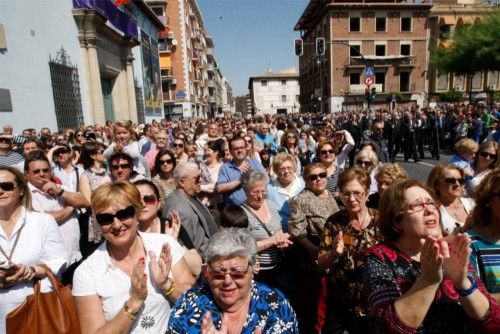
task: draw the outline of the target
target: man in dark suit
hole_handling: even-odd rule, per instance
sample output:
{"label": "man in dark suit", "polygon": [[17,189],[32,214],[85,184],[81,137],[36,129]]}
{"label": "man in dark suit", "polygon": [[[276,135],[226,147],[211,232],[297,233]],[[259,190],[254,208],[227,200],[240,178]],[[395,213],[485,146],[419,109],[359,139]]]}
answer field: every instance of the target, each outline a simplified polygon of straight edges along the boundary
{"label": "man in dark suit", "polygon": [[201,190],[200,182],[201,174],[199,167],[195,163],[189,162],[185,162],[176,166],[173,173],[173,177],[176,184],[176,189],[166,199],[164,208],[162,213],[163,217],[168,217],[168,214],[173,210],[177,211],[181,219],[181,223],[189,236],[196,250],[201,254],[205,251],[209,238],[217,232],[218,228],[211,214],[208,209],[197,197]]}
{"label": "man in dark suit", "polygon": [[404,148],[404,157],[405,161],[409,161],[408,160],[411,155],[416,163],[419,161],[417,155],[415,131],[417,125],[412,113],[408,112],[403,123]]}

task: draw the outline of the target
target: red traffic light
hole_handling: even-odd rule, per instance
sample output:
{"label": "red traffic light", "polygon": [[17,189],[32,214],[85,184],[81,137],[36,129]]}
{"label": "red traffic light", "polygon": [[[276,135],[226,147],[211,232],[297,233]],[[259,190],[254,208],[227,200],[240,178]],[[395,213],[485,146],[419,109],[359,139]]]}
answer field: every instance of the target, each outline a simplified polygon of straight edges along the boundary
{"label": "red traffic light", "polygon": [[303,54],[303,40],[300,38],[296,39],[295,40],[295,44],[294,42],[295,48],[295,55],[298,56],[302,56]]}

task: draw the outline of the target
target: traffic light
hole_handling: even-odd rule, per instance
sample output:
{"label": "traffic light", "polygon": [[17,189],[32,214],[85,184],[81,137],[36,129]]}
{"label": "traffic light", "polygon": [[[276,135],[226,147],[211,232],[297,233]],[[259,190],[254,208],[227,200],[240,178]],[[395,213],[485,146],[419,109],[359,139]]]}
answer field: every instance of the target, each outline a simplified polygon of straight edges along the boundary
{"label": "traffic light", "polygon": [[317,37],[319,38],[316,38],[316,54],[317,56],[321,56],[325,55],[325,38],[321,37]]}
{"label": "traffic light", "polygon": [[375,100],[377,96],[376,92],[376,88],[374,87],[372,87],[371,90],[369,97],[370,101],[374,101]]}
{"label": "traffic light", "polygon": [[295,52],[296,56],[302,56],[303,54],[303,40],[300,38],[296,39],[295,40]]}

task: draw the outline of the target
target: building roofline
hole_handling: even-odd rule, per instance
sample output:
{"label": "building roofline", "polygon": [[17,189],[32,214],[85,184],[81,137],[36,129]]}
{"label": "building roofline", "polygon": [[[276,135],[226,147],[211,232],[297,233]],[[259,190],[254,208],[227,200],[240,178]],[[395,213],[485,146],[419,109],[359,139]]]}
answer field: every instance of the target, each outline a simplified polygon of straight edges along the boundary
{"label": "building roofline", "polygon": [[133,2],[135,5],[143,10],[144,14],[150,18],[158,29],[164,29],[165,27],[164,23],[161,21],[147,4],[144,0],[134,0]]}

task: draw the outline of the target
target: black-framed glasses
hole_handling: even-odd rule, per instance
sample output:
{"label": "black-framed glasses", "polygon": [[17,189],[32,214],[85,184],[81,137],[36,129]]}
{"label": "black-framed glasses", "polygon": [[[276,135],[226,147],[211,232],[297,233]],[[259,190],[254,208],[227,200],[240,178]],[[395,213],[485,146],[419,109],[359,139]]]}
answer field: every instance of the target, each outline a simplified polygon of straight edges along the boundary
{"label": "black-framed glasses", "polygon": [[228,271],[229,270],[222,270],[221,268],[213,267],[210,265],[208,265],[208,273],[212,279],[219,280],[224,280],[226,277],[226,275],[230,275],[233,280],[240,280],[244,278],[248,272],[249,268],[250,268],[250,264],[249,263],[246,269],[242,268],[232,268]]}
{"label": "black-framed glasses", "polygon": [[459,178],[447,177],[445,179],[444,177],[444,182],[445,182],[452,185],[457,183],[457,182],[461,185],[462,185],[466,182],[465,181],[463,178]]}
{"label": "black-framed glasses", "polygon": [[157,198],[155,194],[148,194],[150,195],[146,195],[142,196],[142,199],[146,205],[151,205],[156,204],[158,199]]}
{"label": "black-framed glasses", "polygon": [[479,153],[480,156],[485,158],[489,158],[493,160],[497,158],[497,154],[493,154],[486,152],[485,153],[484,151]]}
{"label": "black-framed glasses", "polygon": [[44,173],[46,174],[50,172],[50,169],[48,168],[43,168],[39,169],[35,169],[31,171],[33,174],[37,174]]}
{"label": "black-framed glasses", "polygon": [[435,210],[436,208],[437,210],[438,206],[435,201],[431,200],[430,200],[423,202],[419,202],[408,204],[408,209],[412,212],[418,212],[424,210],[427,206]]}
{"label": "black-framed glasses", "polygon": [[134,217],[136,212],[136,208],[132,205],[129,206],[123,209],[116,211],[115,214],[108,213],[96,214],[95,217],[98,224],[102,226],[113,224],[115,216],[121,222],[125,221]]}
{"label": "black-framed glasses", "polygon": [[7,182],[0,182],[0,189],[2,189],[4,191],[11,191],[15,189],[16,188],[16,184],[13,182],[9,182],[9,181]]}
{"label": "black-framed glasses", "polygon": [[111,168],[112,170],[127,169],[131,168],[131,165],[129,163],[125,163],[123,164],[111,165]]}
{"label": "black-framed glasses", "polygon": [[319,178],[323,179],[327,177],[327,172],[322,172],[318,174],[311,174],[307,176],[307,179],[310,181],[315,181]]}
{"label": "black-framed glasses", "polygon": [[336,152],[332,149],[328,150],[321,150],[320,153],[322,155],[333,154]]}
{"label": "black-framed glasses", "polygon": [[11,144],[12,142],[12,140],[8,138],[0,138],[0,143],[6,143]]}
{"label": "black-framed glasses", "polygon": [[372,166],[373,164],[373,162],[368,160],[357,160],[356,163],[357,164],[361,166],[365,165],[368,166]]}
{"label": "black-framed glasses", "polygon": [[182,143],[173,143],[172,147],[173,145],[173,147],[182,148],[184,147],[184,144]]}
{"label": "black-framed glasses", "polygon": [[168,164],[172,164],[173,160],[171,159],[161,159],[159,160],[160,164],[161,165]]}

